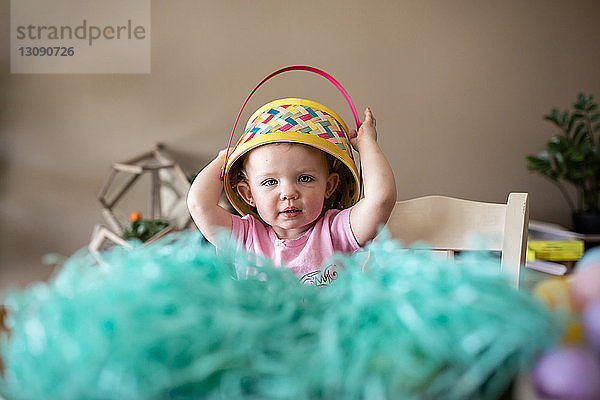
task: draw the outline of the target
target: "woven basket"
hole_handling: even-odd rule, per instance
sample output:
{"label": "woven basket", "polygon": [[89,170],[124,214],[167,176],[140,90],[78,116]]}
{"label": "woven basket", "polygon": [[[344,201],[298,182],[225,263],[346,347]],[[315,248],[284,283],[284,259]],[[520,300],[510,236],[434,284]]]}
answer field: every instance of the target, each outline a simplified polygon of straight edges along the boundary
{"label": "woven basket", "polygon": [[[251,214],[260,220],[256,211],[248,206],[239,195],[236,189],[237,179],[236,175],[245,154],[257,147],[265,144],[283,142],[305,144],[316,148],[334,157],[342,163],[338,171],[340,178],[340,182],[329,207],[341,209],[348,208],[358,201],[360,193],[360,175],[353,156],[348,136],[348,128],[342,119],[333,111],[327,107],[314,101],[296,98],[286,98],[267,103],[256,111],[249,119],[244,132],[231,151],[228,149],[224,167],[224,188],[228,199],[236,210],[242,215]],[[298,66],[285,68],[270,75],[254,89],[250,95],[265,81],[276,74],[290,70],[298,69],[311,71],[332,79],[328,74],[311,67]],[[358,126],[358,120],[354,106],[344,90],[343,93],[351,106]],[[335,80],[336,88],[339,84]]]}

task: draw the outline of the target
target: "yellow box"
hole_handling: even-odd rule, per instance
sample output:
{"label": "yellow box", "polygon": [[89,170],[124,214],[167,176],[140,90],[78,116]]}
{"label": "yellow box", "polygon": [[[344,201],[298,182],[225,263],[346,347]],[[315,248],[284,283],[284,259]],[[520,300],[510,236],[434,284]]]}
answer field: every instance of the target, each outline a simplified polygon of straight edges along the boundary
{"label": "yellow box", "polygon": [[529,241],[528,244],[526,251],[526,260],[528,261],[532,261],[536,259],[536,254],[535,250],[531,249],[529,246]]}
{"label": "yellow box", "polygon": [[528,241],[528,251],[534,252],[535,258],[550,261],[576,261],[584,254],[584,242],[580,240],[572,240],[568,241]]}

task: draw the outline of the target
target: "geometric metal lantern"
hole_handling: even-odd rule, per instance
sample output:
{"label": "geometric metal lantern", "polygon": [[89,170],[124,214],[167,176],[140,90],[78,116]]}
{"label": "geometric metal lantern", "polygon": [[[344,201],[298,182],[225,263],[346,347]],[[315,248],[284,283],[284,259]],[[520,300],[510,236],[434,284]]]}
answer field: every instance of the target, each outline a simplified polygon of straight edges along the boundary
{"label": "geometric metal lantern", "polygon": [[129,246],[128,242],[116,234],[105,226],[97,224],[94,227],[91,240],[88,246],[89,251],[93,255],[98,259],[100,259],[100,252],[107,250],[111,247],[115,245],[123,246],[127,247]]}
{"label": "geometric metal lantern", "polygon": [[98,199],[102,208],[102,214],[109,228],[96,226],[90,247],[91,251],[97,252],[104,239],[108,239],[115,244],[123,244],[120,240],[130,223],[129,218],[130,213],[140,213],[144,219],[165,221],[169,226],[146,242],[153,241],[169,232],[188,228],[191,224],[191,217],[188,210],[186,198],[190,187],[190,183],[180,166],[165,153],[165,147],[161,144],[157,144],[154,149],[130,160],[113,163],[109,174],[104,184],[98,194]]}
{"label": "geometric metal lantern", "polygon": [[[184,173],[177,163],[169,158],[163,151],[165,146],[158,144],[153,150],[128,161],[113,163],[108,178],[98,194],[98,198],[102,206],[102,213],[111,229],[121,235],[128,216],[131,212],[140,211],[146,216],[154,220],[159,219],[168,221],[171,226],[178,230],[187,228],[191,220],[187,207],[186,200],[190,185]],[[130,207],[124,214],[119,215],[117,207],[121,201],[125,201],[128,194],[133,191],[134,185],[139,184],[146,175],[150,178],[148,191],[133,201],[135,205]],[[143,208],[147,208],[147,213],[142,212]],[[143,202],[149,203],[150,203],[145,206]]]}

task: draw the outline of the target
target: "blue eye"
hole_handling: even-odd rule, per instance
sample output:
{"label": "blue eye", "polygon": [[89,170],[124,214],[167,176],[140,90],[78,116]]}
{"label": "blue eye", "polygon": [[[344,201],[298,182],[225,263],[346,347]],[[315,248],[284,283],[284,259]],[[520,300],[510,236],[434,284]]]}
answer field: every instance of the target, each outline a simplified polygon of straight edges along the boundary
{"label": "blue eye", "polygon": [[262,185],[267,186],[272,186],[277,184],[277,180],[275,179],[267,179],[262,182]]}
{"label": "blue eye", "polygon": [[298,181],[302,183],[306,183],[310,182],[314,180],[311,176],[305,175],[303,175],[298,178]]}

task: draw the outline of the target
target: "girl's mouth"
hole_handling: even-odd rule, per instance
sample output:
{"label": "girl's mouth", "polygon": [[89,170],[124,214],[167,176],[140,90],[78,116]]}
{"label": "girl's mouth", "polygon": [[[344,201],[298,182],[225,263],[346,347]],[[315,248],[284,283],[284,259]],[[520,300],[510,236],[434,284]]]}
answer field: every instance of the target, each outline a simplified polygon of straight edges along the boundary
{"label": "girl's mouth", "polygon": [[294,208],[287,208],[280,213],[284,215],[284,216],[290,218],[294,217],[298,215],[302,212],[300,209]]}

